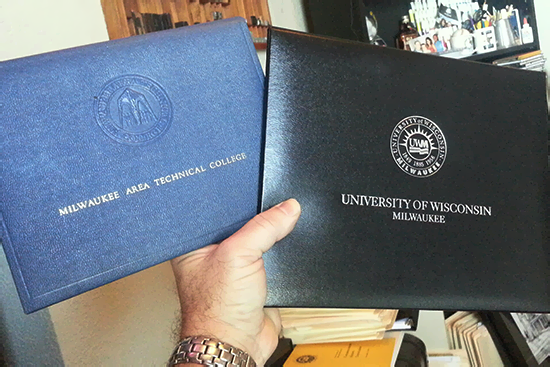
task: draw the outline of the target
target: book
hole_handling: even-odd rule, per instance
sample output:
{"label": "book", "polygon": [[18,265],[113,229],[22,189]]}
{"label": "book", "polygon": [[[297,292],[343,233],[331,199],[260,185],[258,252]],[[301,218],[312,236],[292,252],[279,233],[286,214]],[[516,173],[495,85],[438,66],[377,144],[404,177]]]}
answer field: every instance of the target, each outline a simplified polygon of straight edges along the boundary
{"label": "book", "polygon": [[394,362],[400,349],[396,346],[396,338],[390,338],[386,339],[340,343],[299,344],[294,349],[284,364],[285,367],[298,367],[306,364],[313,367],[328,367],[333,366],[352,367],[375,366],[391,366],[393,360]]}
{"label": "book", "polygon": [[152,15],[151,13],[142,13],[143,21],[144,25],[144,29],[145,33],[150,33],[154,31],[154,27]]}
{"label": "book", "polygon": [[153,13],[151,15],[153,19],[153,31],[159,31],[164,30],[162,19],[162,15]]}
{"label": "book", "polygon": [[163,29],[170,29],[174,28],[173,25],[170,13],[163,13],[162,16],[164,26]]}
{"label": "book", "polygon": [[139,12],[132,11],[131,13],[132,15],[132,19],[134,20],[135,30],[135,34],[137,35],[141,35],[145,33],[145,31],[143,27],[143,18],[141,13]]}
{"label": "book", "polygon": [[1,195],[2,242],[25,312],[31,312],[206,245],[224,240],[258,212],[262,134],[264,76],[245,22],[241,17],[222,21],[117,40],[0,63],[0,101],[2,175],[0,179]]}
{"label": "book", "polygon": [[508,310],[542,311],[550,309],[550,283],[547,198],[545,192],[548,175],[547,154],[547,111],[544,74],[465,61],[442,58],[279,29],[272,29],[268,56],[268,86],[262,208],[267,209],[290,197],[296,198],[302,205],[302,214],[293,232],[264,255],[268,286],[267,306],[277,307],[380,308],[385,309]]}

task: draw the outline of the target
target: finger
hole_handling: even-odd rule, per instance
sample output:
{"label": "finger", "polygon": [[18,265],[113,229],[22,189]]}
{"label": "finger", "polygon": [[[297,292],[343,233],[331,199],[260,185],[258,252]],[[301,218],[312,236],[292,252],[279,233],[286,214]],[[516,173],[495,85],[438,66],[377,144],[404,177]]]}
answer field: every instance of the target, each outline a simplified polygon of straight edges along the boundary
{"label": "finger", "polygon": [[301,211],[299,203],[294,199],[289,199],[266,211],[257,215],[233,235],[224,241],[221,246],[236,247],[240,249],[247,249],[259,252],[258,257],[272,247],[274,243],[280,240],[290,233],[294,227],[300,215]]}

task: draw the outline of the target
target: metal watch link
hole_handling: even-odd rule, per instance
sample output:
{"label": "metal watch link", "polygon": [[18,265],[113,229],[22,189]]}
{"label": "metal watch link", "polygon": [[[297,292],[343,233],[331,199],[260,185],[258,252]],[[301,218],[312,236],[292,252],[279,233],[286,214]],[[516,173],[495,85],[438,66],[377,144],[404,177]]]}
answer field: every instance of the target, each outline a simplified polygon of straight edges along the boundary
{"label": "metal watch link", "polygon": [[179,364],[192,363],[201,364],[206,366],[223,367],[256,367],[256,363],[247,353],[240,349],[213,338],[202,336],[191,336],[185,338],[179,342],[171,356],[168,366],[174,366]]}

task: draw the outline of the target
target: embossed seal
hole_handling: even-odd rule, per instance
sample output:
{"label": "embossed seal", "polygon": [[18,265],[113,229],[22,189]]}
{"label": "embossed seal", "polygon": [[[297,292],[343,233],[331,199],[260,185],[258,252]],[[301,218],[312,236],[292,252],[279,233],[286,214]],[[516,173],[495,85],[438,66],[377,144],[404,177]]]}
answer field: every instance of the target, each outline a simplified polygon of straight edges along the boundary
{"label": "embossed seal", "polygon": [[165,91],[158,83],[147,77],[136,75],[123,75],[107,82],[96,99],[94,108],[97,122],[103,131],[110,137],[120,143],[135,145],[143,144],[158,138],[168,130],[172,121],[172,105]]}
{"label": "embossed seal", "polygon": [[296,360],[296,362],[303,364],[309,363],[313,363],[316,359],[316,357],[312,355],[301,355],[303,356],[299,356]]}
{"label": "embossed seal", "polygon": [[390,141],[390,149],[394,160],[399,167],[406,173],[414,177],[423,178],[431,176],[440,170],[445,161],[447,153],[447,147],[445,138],[440,128],[432,121],[427,118],[419,116],[411,116],[400,121],[393,130]]}

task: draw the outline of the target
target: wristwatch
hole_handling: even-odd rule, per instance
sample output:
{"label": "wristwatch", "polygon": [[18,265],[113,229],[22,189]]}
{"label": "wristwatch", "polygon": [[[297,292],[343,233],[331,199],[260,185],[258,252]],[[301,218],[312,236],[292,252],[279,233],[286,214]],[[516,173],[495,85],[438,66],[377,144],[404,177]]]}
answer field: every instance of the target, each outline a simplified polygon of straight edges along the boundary
{"label": "wristwatch", "polygon": [[247,353],[240,349],[213,338],[202,336],[189,336],[179,342],[171,356],[168,366],[174,366],[179,364],[192,363],[201,364],[206,366],[221,367],[256,367],[256,363]]}

